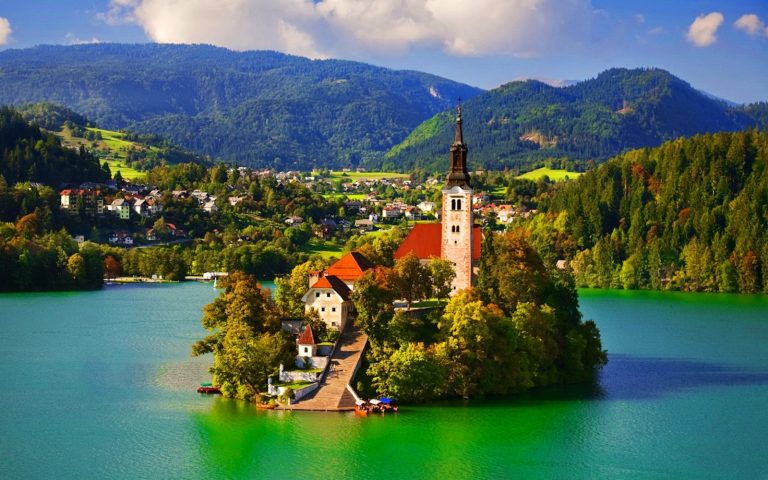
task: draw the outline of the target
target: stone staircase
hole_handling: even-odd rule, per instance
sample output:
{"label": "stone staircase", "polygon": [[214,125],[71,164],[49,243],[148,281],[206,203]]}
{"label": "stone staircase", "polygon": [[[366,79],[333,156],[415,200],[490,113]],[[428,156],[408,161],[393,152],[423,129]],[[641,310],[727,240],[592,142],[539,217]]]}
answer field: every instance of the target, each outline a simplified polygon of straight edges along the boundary
{"label": "stone staircase", "polygon": [[361,359],[368,337],[352,325],[348,325],[341,336],[336,350],[330,360],[330,367],[318,388],[313,394],[291,405],[279,407],[288,410],[337,411],[354,410],[355,399],[351,392],[347,389],[347,385],[351,382],[357,366]]}

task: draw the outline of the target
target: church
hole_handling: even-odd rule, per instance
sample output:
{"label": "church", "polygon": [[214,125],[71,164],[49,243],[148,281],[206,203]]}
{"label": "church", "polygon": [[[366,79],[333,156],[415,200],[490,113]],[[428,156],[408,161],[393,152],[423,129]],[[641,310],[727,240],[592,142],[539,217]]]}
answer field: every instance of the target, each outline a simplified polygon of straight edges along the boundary
{"label": "church", "polygon": [[467,167],[467,156],[468,150],[463,138],[461,107],[458,106],[454,141],[450,148],[450,165],[442,195],[441,223],[425,224],[416,224],[399,247],[394,256],[396,260],[412,252],[425,264],[436,257],[453,261],[456,274],[452,287],[452,293],[469,288],[473,285],[480,256],[481,240],[481,228],[474,225],[472,203],[473,191]]}

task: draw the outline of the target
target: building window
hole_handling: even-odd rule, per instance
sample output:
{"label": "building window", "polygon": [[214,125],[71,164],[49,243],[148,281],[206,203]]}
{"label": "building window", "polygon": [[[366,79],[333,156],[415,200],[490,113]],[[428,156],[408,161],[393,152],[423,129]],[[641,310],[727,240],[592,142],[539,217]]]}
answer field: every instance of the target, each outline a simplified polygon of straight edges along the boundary
{"label": "building window", "polygon": [[332,312],[336,312],[336,307],[332,307]]}
{"label": "building window", "polygon": [[336,327],[337,327],[337,323],[336,322],[332,322],[331,325],[331,326]]}
{"label": "building window", "polygon": [[304,347],[304,351],[305,353],[309,353],[309,347]]}
{"label": "building window", "polygon": [[462,203],[461,199],[457,198],[455,199],[451,199],[451,210],[458,211],[456,210],[461,210],[462,206]]}
{"label": "building window", "polygon": [[451,232],[454,233],[459,233],[460,231],[460,227],[458,226],[452,226],[451,228]]}
{"label": "building window", "polygon": [[316,298],[319,298],[320,297],[320,293],[318,292],[316,292]]}
{"label": "building window", "polygon": [[331,296],[331,294],[330,293],[326,293],[327,298],[330,298]]}
{"label": "building window", "polygon": [[325,307],[321,307],[321,312],[325,312],[326,308]]}

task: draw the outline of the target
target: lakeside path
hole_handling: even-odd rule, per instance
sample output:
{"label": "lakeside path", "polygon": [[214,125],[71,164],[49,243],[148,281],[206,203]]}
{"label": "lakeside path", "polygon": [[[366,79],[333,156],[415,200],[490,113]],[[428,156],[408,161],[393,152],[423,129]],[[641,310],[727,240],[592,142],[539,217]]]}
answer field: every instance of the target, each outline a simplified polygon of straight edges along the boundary
{"label": "lakeside path", "polygon": [[351,324],[346,328],[341,337],[339,345],[330,360],[333,370],[328,372],[317,390],[310,396],[292,405],[277,407],[284,410],[327,411],[354,411],[355,399],[347,388],[354,375],[356,367],[362,356],[368,337]]}

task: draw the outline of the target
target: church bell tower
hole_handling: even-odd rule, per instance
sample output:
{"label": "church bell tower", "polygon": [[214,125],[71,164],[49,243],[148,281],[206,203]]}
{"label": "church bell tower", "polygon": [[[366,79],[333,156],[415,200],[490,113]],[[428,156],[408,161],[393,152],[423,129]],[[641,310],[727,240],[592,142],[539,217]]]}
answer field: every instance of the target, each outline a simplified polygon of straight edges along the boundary
{"label": "church bell tower", "polygon": [[467,156],[468,150],[463,138],[461,108],[459,105],[457,112],[455,136],[454,141],[450,149],[450,165],[445,186],[442,192],[442,233],[441,258],[452,261],[455,265],[456,276],[453,283],[453,293],[472,286],[472,275],[473,271],[472,254],[474,245],[472,200],[473,192],[467,167]]}

